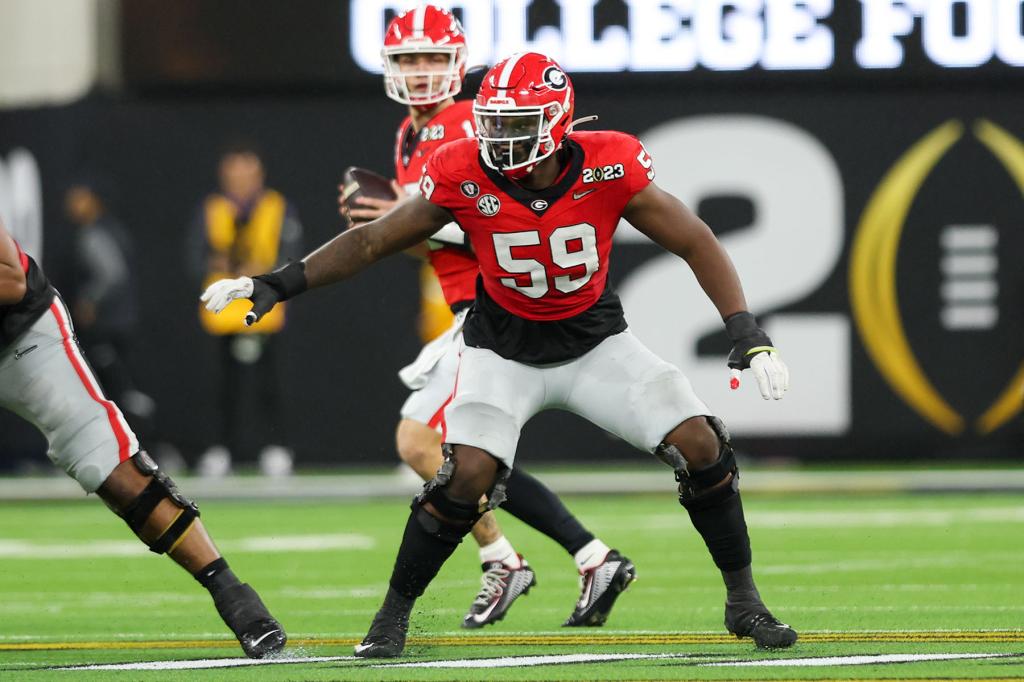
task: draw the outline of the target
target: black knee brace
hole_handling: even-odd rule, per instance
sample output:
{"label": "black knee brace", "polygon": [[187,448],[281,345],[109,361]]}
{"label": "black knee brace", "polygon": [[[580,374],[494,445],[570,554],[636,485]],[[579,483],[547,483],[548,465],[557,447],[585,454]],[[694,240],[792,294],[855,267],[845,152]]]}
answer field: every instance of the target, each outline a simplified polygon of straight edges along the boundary
{"label": "black knee brace", "polygon": [[[739,474],[729,434],[723,422],[716,417],[708,416],[708,423],[715,432],[719,441],[719,459],[709,466],[696,471],[688,471],[683,455],[675,446],[667,443],[660,444],[656,450],[656,455],[666,463],[673,467],[678,485],[679,503],[689,510],[703,509],[721,503],[738,493]],[[732,474],[730,484],[713,489]]]}
{"label": "black knee brace", "polygon": [[[429,534],[449,543],[458,544],[488,508],[477,502],[467,502],[452,498],[446,489],[456,469],[456,461],[452,456],[452,447],[446,444],[443,448],[444,460],[435,477],[426,483],[422,492],[415,497],[411,506],[416,520],[423,530]],[[439,519],[424,508],[428,502],[444,519]]]}
{"label": "black knee brace", "polygon": [[156,462],[141,450],[130,459],[142,474],[151,477],[151,481],[139,495],[117,513],[138,536],[156,506],[164,499],[169,499],[182,510],[171,524],[162,533],[159,537],[147,544],[152,553],[162,554],[172,549],[200,515],[196,504],[184,496],[178,489],[172,479],[159,469]]}
{"label": "black knee brace", "polygon": [[[659,446],[658,456],[673,465],[679,486],[679,501],[686,509],[694,526],[703,538],[716,565],[723,571],[734,571],[751,565],[751,550],[738,487],[738,471],[728,433],[721,421],[709,416],[708,420],[719,439],[719,459],[711,465],[696,471],[687,471],[682,454],[674,446],[666,444]],[[719,485],[731,476],[729,484]]]}

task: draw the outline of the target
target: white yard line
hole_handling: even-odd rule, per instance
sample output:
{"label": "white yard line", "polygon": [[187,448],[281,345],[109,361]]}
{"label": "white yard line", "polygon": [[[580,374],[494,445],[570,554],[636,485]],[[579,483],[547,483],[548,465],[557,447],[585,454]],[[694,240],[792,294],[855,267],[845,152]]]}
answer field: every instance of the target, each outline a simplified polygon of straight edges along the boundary
{"label": "white yard line", "polygon": [[[1016,655],[996,653],[879,654],[819,657],[722,660],[711,659],[707,656],[682,654],[606,653],[577,654],[510,656],[491,658],[441,660],[378,664],[370,667],[386,669],[405,668],[482,669],[601,663],[632,660],[680,659],[701,667],[808,667],[899,664],[938,661],[1000,658]],[[189,670],[269,665],[303,664],[360,660],[353,656],[323,656],[319,657],[298,657],[262,659],[226,658],[67,666],[51,668],[55,670],[94,671],[146,671]]]}
{"label": "white yard line", "polygon": [[565,664],[599,663],[615,661],[675,658],[674,659],[695,659],[703,660],[707,658],[680,654],[596,654],[571,654],[503,657],[499,658],[444,660],[389,664],[373,666],[380,668],[459,668],[468,669],[518,667]]}
{"label": "white yard line", "polygon": [[1008,656],[1004,654],[970,653],[948,654],[936,653],[934,654],[892,654],[839,656],[759,660],[713,662],[699,664],[703,667],[798,667],[868,665],[954,660],[995,658]]}
{"label": "white yard line", "polygon": [[[0,539],[0,559],[72,559],[106,557],[149,556],[148,551],[142,543],[136,540],[112,541],[99,540],[83,542],[60,541],[39,542],[28,540]],[[260,536],[218,541],[218,546],[227,553],[278,553],[340,551],[363,551],[373,549],[376,545],[375,539],[369,536],[357,534],[320,534],[316,535],[298,535]]]}

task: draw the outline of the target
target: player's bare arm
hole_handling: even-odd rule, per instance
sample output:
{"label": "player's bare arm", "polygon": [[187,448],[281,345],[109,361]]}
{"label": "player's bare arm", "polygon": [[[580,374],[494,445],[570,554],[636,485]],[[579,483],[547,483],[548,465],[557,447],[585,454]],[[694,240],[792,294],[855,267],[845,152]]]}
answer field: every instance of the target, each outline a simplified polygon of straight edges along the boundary
{"label": "player's bare arm", "polygon": [[729,256],[706,223],[676,197],[652,183],[633,196],[625,208],[622,216],[632,225],[662,247],[684,259],[693,271],[699,283],[718,310],[723,320],[737,313],[748,309],[739,278]]}
{"label": "player's bare arm", "polygon": [[366,224],[344,232],[325,244],[303,259],[307,287],[311,288],[330,284],[352,276],[371,264],[389,255],[406,249],[424,241],[452,219],[449,212],[416,195],[401,202],[383,216]]}
{"label": "player's bare arm", "polygon": [[451,220],[452,216],[445,210],[416,195],[405,200],[379,219],[342,233],[320,247],[301,261],[291,263],[273,272],[250,278],[222,279],[209,286],[201,297],[210,311],[219,312],[236,299],[247,298],[253,302],[252,310],[246,315],[246,323],[250,325],[255,323],[277,303],[293,297],[308,289],[328,285],[351,277],[378,260],[422,242]]}
{"label": "player's bare arm", "polygon": [[20,262],[18,251],[11,236],[7,232],[2,222],[0,222],[0,305],[12,305],[19,302],[26,296],[26,278]]}
{"label": "player's bare arm", "polygon": [[734,346],[727,363],[733,371],[732,388],[739,387],[739,373],[748,367],[753,370],[760,392],[765,399],[780,399],[788,389],[789,381],[788,371],[771,340],[748,310],[741,283],[730,258],[709,227],[680,200],[652,183],[632,197],[623,212],[623,217],[635,227],[667,250],[685,259],[700,284],[721,315]]}

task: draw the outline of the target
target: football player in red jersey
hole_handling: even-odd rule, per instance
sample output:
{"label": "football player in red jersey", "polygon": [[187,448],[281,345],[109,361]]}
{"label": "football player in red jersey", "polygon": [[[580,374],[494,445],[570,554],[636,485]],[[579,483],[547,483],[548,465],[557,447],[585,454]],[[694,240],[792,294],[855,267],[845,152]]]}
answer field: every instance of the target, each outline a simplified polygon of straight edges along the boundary
{"label": "football player in red jersey", "polygon": [[[396,193],[416,193],[428,159],[436,149],[448,142],[475,138],[471,100],[455,101],[465,74],[466,46],[460,23],[449,11],[430,5],[423,5],[396,16],[387,27],[383,51],[385,89],[390,98],[408,107],[409,114],[399,126],[395,147]],[[425,480],[431,480],[443,463],[442,449],[443,411],[453,392],[463,320],[474,299],[479,266],[461,228],[452,221],[418,247],[436,273],[445,299],[456,317],[447,331],[425,347],[416,360],[398,374],[412,392],[402,408],[395,441],[401,458]],[[591,534],[541,482],[517,468],[506,483],[508,499],[502,508],[556,541],[572,556],[581,575],[582,595],[565,625],[600,625],[607,619],[616,598],[636,574],[632,563]],[[502,619],[514,601],[536,583],[533,570],[503,534],[492,511],[487,511],[473,527],[472,534],[478,544],[483,573],[480,590],[461,623],[466,628],[478,628]],[[341,210],[356,224],[381,217],[398,202],[362,197],[366,209]]]}
{"label": "football player in red jersey", "polygon": [[453,218],[464,228],[482,267],[476,301],[466,321],[455,395],[446,410],[445,464],[412,505],[386,598],[356,654],[365,657],[392,657],[402,654],[412,606],[480,514],[480,495],[500,499],[502,481],[513,464],[520,428],[535,413],[550,408],[572,410],[674,468],[681,502],[721,572],[726,586],[725,627],[739,637],[750,636],[760,648],[785,648],[796,642],[797,632],[774,617],[762,601],[752,578],[750,545],[738,487],[738,470],[727,430],[696,395],[682,371],[652,354],[628,331],[620,303],[606,282],[614,228],[622,217],[661,246],[684,259],[721,315],[733,346],[727,364],[734,370],[751,369],[764,399],[781,399],[788,388],[788,372],[772,343],[748,310],[740,282],[730,259],[708,226],[680,201],[655,185],[653,160],[636,138],[617,132],[571,132],[574,88],[560,66],[541,54],[513,54],[489,70],[474,104],[479,139],[449,143],[432,155],[421,183],[422,196],[411,197],[379,220],[336,237],[301,261],[253,279],[223,280],[204,292],[211,310],[220,310],[235,298],[248,297],[254,305],[247,319],[256,320],[277,302],[348,277],[385,256],[424,239]]}

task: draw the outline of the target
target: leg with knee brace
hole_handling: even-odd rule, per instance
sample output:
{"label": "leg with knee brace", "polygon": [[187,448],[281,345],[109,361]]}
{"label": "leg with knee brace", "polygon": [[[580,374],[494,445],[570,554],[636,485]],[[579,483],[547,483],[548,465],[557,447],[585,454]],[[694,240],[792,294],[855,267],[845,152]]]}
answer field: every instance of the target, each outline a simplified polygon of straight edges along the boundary
{"label": "leg with knee brace", "polygon": [[165,499],[169,499],[181,510],[170,524],[156,538],[146,544],[153,553],[161,554],[172,551],[184,537],[200,514],[197,505],[180,492],[171,478],[158,469],[157,465],[145,452],[141,450],[130,459],[142,474],[151,478],[149,483],[138,496],[116,511],[122,517],[133,532],[141,537],[144,526],[159,503]]}
{"label": "leg with knee brace", "polygon": [[457,462],[451,445],[446,444],[443,449],[444,461],[434,478],[425,485],[423,490],[413,501],[391,580],[391,587],[406,598],[413,599],[419,597],[455,548],[469,532],[485,511],[497,506],[504,498],[504,483],[507,478],[507,468],[501,471],[491,486],[487,503],[482,505],[478,500],[465,500],[452,497],[449,486],[456,471]]}
{"label": "leg with knee brace", "polygon": [[721,420],[715,417],[706,417],[719,440],[719,457],[716,462],[702,469],[690,471],[680,450],[672,444],[663,443],[655,450],[658,457],[674,468],[679,487],[679,502],[687,511],[693,524],[704,540],[717,566],[724,571],[734,571],[748,566],[751,561],[751,550],[739,492],[739,474],[728,432]]}

